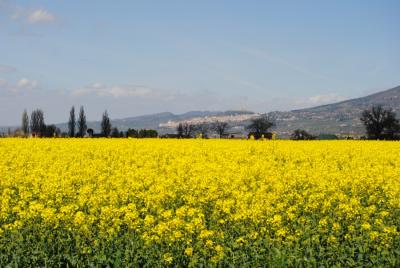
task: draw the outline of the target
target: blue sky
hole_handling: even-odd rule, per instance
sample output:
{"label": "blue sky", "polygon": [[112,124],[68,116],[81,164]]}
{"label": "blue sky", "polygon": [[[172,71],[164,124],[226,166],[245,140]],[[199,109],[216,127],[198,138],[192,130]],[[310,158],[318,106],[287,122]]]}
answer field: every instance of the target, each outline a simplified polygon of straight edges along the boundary
{"label": "blue sky", "polygon": [[260,112],[275,110],[287,110],[318,105],[363,95],[400,85],[400,1],[206,1],[70,1],[14,1],[0,0],[0,125],[11,125],[19,123],[23,109],[43,108],[47,123],[67,121],[69,107],[84,105],[89,119],[98,119],[106,108],[112,118],[118,118],[167,111],[178,113],[193,110],[245,109]]}

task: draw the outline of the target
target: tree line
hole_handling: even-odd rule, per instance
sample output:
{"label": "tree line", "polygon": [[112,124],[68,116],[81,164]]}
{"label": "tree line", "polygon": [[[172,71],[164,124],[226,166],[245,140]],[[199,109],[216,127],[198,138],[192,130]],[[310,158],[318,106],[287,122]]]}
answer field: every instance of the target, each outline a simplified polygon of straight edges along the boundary
{"label": "tree line", "polygon": [[[103,113],[100,125],[100,133],[95,133],[93,129],[87,127],[86,114],[82,105],[77,118],[74,105],[70,111],[67,125],[68,131],[63,133],[55,124],[46,125],[43,111],[39,109],[33,110],[30,117],[25,109],[23,112],[21,129],[19,131],[23,136],[46,137],[112,137],[116,138],[125,137],[144,138],[158,137],[158,131],[151,129],[142,129],[138,130],[130,128],[126,131],[119,131],[118,128],[112,126],[107,110]],[[378,105],[362,112],[360,119],[364,126],[366,131],[366,136],[361,139],[382,140],[400,140],[400,123],[395,114],[390,108],[386,109]],[[228,138],[233,136],[230,132],[231,126],[226,122],[217,121],[212,123],[193,124],[188,122],[179,123],[174,134],[167,134],[160,136],[163,138],[192,138],[197,137],[208,138],[211,133],[215,134],[220,138]],[[275,120],[267,115],[262,116],[251,119],[249,124],[245,128],[248,132],[247,138],[262,139],[260,138],[272,139],[273,133],[269,130],[276,125]],[[312,140],[317,139],[317,137],[301,129],[295,129],[289,138],[293,140]],[[327,135],[328,139],[338,138],[335,135]]]}
{"label": "tree line", "polygon": [[137,130],[129,128],[127,131],[119,131],[118,128],[112,126],[107,110],[103,113],[100,125],[100,133],[95,133],[92,128],[88,128],[85,111],[83,106],[80,107],[78,117],[76,117],[75,108],[73,105],[69,114],[69,119],[67,124],[68,132],[61,132],[60,128],[53,124],[47,125],[44,119],[44,112],[40,109],[33,110],[30,116],[30,118],[26,110],[23,111],[21,128],[18,131],[21,135],[26,137],[30,135],[34,137],[74,137],[78,138],[89,137],[112,137],[116,138],[125,137],[134,137],[139,138],[158,137],[158,131],[150,129],[143,129]]}
{"label": "tree line", "polygon": [[[40,109],[35,109],[31,114],[30,119],[26,109],[22,115],[22,125],[20,130],[23,136],[44,137],[112,137],[117,138],[124,137],[145,138],[158,137],[158,131],[151,129],[142,129],[138,130],[130,128],[126,131],[120,131],[115,126],[113,129],[107,110],[103,113],[100,125],[100,133],[95,133],[93,129],[87,127],[85,111],[83,106],[80,107],[78,118],[76,116],[75,107],[73,106],[70,111],[67,125],[68,131],[63,133],[58,127],[53,124],[47,125],[44,119],[44,112]],[[221,138],[228,138],[231,126],[226,122],[217,121],[212,123],[190,124],[192,123],[179,123],[176,129],[176,134],[167,134],[160,136],[163,138],[190,138],[199,137],[208,138],[210,133],[215,133]],[[271,119],[267,115],[252,119],[250,124],[246,128],[249,132],[248,137],[252,137],[258,139],[263,137],[271,139],[272,133],[267,131],[275,125]]]}
{"label": "tree line", "polygon": [[[234,136],[230,132],[231,127],[227,122],[215,121],[217,122],[195,124],[187,122],[179,123],[176,129],[176,134],[169,134],[169,137],[184,138],[192,138],[197,137],[208,138],[210,133],[214,133],[220,138],[229,138]],[[251,119],[249,123],[245,128],[248,132],[247,137],[257,139],[265,138],[272,139],[273,133],[269,131],[275,124],[273,118],[267,115],[262,115],[262,116]]]}

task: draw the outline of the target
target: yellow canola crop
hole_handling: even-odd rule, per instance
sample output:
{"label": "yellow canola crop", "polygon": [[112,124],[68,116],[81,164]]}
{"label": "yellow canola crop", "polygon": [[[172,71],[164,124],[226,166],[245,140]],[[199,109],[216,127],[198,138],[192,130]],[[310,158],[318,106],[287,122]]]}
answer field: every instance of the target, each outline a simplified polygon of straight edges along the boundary
{"label": "yellow canola crop", "polygon": [[400,143],[377,141],[305,141],[204,140],[132,139],[0,139],[0,266],[56,266],[61,265],[73,267],[96,266],[131,267],[144,266],[269,266],[276,267],[299,266],[373,266],[400,267]]}

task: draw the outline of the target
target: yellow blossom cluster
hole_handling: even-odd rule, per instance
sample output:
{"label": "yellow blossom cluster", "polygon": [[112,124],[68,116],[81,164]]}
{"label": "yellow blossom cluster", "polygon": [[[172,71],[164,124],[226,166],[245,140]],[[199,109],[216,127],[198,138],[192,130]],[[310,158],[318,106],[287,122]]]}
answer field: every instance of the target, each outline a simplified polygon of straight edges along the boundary
{"label": "yellow blossom cluster", "polygon": [[0,139],[0,266],[67,266],[72,267],[95,266],[127,267],[150,266],[269,266],[276,267],[299,266],[367,266],[400,267],[400,143],[377,141],[279,141],[231,140],[107,139]]}

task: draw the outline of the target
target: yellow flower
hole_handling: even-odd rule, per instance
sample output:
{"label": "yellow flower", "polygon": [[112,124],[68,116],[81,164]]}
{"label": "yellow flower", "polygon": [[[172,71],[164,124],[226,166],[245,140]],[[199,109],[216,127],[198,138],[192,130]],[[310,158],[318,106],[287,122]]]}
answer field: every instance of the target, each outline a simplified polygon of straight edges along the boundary
{"label": "yellow flower", "polygon": [[192,256],[193,252],[193,248],[189,247],[191,248],[186,248],[185,250],[185,254],[188,256]]}
{"label": "yellow flower", "polygon": [[174,237],[175,239],[179,239],[183,237],[183,236],[182,232],[178,231],[175,231],[174,233]]}
{"label": "yellow flower", "polygon": [[372,231],[368,233],[370,234],[369,235],[371,239],[372,240],[374,240],[372,241],[376,240],[376,239],[379,235],[380,234],[376,231]]}
{"label": "yellow flower", "polygon": [[335,244],[337,242],[337,238],[333,236],[329,236],[327,240],[327,242],[331,244]]}
{"label": "yellow flower", "polygon": [[83,212],[79,211],[75,214],[74,223],[75,225],[79,226],[83,224],[85,220],[85,214]]}
{"label": "yellow flower", "polygon": [[363,230],[367,231],[371,229],[371,225],[368,223],[363,223],[361,226],[362,230]]}
{"label": "yellow flower", "polygon": [[146,215],[145,219],[144,220],[145,225],[148,226],[152,225],[155,221],[153,216],[151,215]]}
{"label": "yellow flower", "polygon": [[319,221],[319,225],[322,227],[326,227],[328,223],[327,219],[325,218],[324,218]]}
{"label": "yellow flower", "polygon": [[339,232],[341,229],[340,224],[336,223],[333,223],[332,228],[333,231],[335,232]]}
{"label": "yellow flower", "polygon": [[205,244],[207,247],[212,247],[214,243],[213,242],[212,240],[207,240]]}
{"label": "yellow flower", "polygon": [[236,243],[239,243],[240,244],[245,242],[245,239],[242,237],[240,237],[236,239]]}
{"label": "yellow flower", "polygon": [[216,245],[215,247],[215,251],[219,253],[223,251],[223,247],[220,245]]}
{"label": "yellow flower", "polygon": [[279,229],[277,232],[277,236],[279,237],[283,237],[286,236],[287,232],[285,229]]}
{"label": "yellow flower", "polygon": [[199,236],[199,238],[203,239],[206,238],[207,238],[214,235],[214,232],[210,230],[202,230]]}
{"label": "yellow flower", "polygon": [[273,224],[278,225],[280,224],[282,220],[282,216],[280,215],[274,215],[272,222]]}
{"label": "yellow flower", "polygon": [[167,253],[163,255],[163,257],[164,261],[168,264],[171,264],[173,261],[173,257],[171,253]]}
{"label": "yellow flower", "polygon": [[[324,256],[337,256],[337,260],[347,259],[340,254],[357,248],[376,262],[376,266],[388,266],[384,256],[396,256],[395,247],[400,243],[400,233],[398,229],[398,210],[400,206],[400,142],[378,141],[318,141],[300,142],[276,140],[269,142],[220,139],[24,139],[1,138],[0,143],[0,238],[0,247],[14,238],[29,236],[26,244],[18,242],[18,252],[27,252],[43,241],[55,241],[53,247],[62,251],[76,247],[77,260],[93,257],[98,251],[113,254],[121,241],[134,244],[143,241],[145,249],[152,251],[148,256],[143,255],[143,260],[156,266],[179,265],[180,257],[172,255],[178,252],[187,256],[188,266],[204,266],[206,261],[211,266],[230,266],[221,262],[225,255],[234,253],[240,267],[243,255],[250,258],[252,253],[265,254],[259,249],[266,245],[277,248],[285,258],[297,246],[299,251],[310,252],[307,257],[323,260]],[[13,258],[12,251],[4,253],[4,260]],[[309,249],[316,245],[322,248],[318,253]],[[54,236],[70,238],[64,241],[58,240]],[[161,255],[160,259],[147,259]],[[292,267],[297,264],[294,257]],[[75,266],[85,266],[80,262]],[[354,265],[363,266],[363,262]]]}

